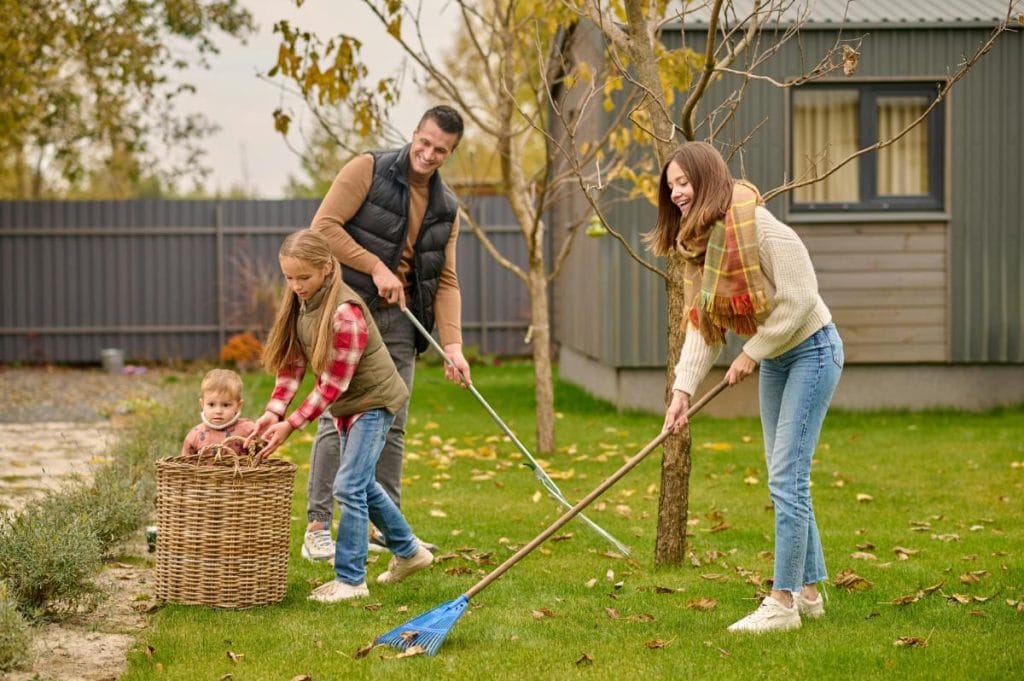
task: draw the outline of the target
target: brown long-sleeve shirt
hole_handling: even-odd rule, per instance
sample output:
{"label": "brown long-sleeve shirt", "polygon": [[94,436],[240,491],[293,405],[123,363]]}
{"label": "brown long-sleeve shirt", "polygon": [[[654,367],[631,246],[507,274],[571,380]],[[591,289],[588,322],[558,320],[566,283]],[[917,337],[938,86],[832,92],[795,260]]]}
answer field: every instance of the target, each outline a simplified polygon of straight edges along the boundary
{"label": "brown long-sleeve shirt", "polygon": [[[357,243],[343,227],[359,210],[369,193],[373,175],[374,158],[368,154],[362,154],[349,161],[339,172],[313,219],[311,228],[321,232],[328,240],[335,256],[342,265],[369,274],[380,258]],[[460,220],[456,217],[445,251],[445,259],[434,301],[435,317],[442,345],[462,343],[461,326],[461,295],[456,270],[456,245]],[[406,286],[413,261],[413,250],[426,211],[429,193],[429,176],[420,176],[410,170],[409,176],[410,198],[408,212],[408,233],[396,275]]]}

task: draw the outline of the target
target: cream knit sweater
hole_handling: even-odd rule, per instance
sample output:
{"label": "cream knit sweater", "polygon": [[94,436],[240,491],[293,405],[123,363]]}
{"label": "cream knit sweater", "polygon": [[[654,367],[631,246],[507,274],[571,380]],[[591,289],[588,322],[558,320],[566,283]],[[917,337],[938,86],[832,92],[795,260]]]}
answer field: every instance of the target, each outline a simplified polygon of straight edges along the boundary
{"label": "cream knit sweater", "polygon": [[[758,318],[758,331],[747,340],[743,347],[744,352],[759,363],[766,358],[774,358],[795,347],[831,321],[831,313],[818,292],[816,276],[806,247],[791,228],[778,220],[765,208],[758,206],[755,213],[760,267],[765,278],[771,303],[769,311]],[[721,354],[722,346],[710,346],[695,327],[689,325],[675,370],[674,390],[680,390],[691,396]]]}

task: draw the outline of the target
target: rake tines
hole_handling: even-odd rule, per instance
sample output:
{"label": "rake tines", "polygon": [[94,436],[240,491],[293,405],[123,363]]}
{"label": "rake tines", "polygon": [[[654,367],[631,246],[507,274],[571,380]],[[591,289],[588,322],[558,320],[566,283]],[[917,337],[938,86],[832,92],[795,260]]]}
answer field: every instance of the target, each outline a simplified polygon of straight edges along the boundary
{"label": "rake tines", "polygon": [[384,644],[403,651],[413,646],[420,646],[429,655],[434,655],[443,643],[448,634],[468,605],[468,597],[464,594],[423,613],[377,638],[375,643]]}

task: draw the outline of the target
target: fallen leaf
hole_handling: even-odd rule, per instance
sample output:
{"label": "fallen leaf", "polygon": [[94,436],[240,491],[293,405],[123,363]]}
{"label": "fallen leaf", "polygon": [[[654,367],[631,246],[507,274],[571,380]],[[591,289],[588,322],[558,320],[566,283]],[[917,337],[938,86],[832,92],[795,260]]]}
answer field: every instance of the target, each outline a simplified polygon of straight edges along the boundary
{"label": "fallen leaf", "polygon": [[605,610],[607,616],[611,619],[615,620],[620,619],[620,615],[618,611],[614,608],[610,607],[606,607]]}
{"label": "fallen leaf", "polygon": [[413,645],[408,648],[394,657],[399,658],[403,658],[421,655],[426,653],[426,649],[421,646],[417,645]]}
{"label": "fallen leaf", "polygon": [[532,615],[535,619],[554,618],[555,614],[550,609],[546,608],[540,608],[532,611]]}
{"label": "fallen leaf", "polygon": [[238,663],[244,658],[244,654],[239,654],[232,651],[227,651],[227,657],[234,663]]}
{"label": "fallen leaf", "polygon": [[909,560],[909,556],[919,553],[919,551],[915,549],[911,549],[900,546],[893,547],[893,551],[897,556],[900,561]]}
{"label": "fallen leaf", "polygon": [[966,594],[960,594],[954,593],[947,596],[947,600],[952,603],[962,604],[966,604],[971,602],[971,597]]}
{"label": "fallen leaf", "polygon": [[759,478],[752,476],[748,476],[743,479],[744,484],[749,485],[755,485],[759,484]]}
{"label": "fallen leaf", "polygon": [[725,579],[727,579],[727,575],[719,573],[705,573],[701,575],[701,578],[710,581],[719,581]]}
{"label": "fallen leaf", "polygon": [[290,681],[312,681],[312,676],[305,674],[301,674],[292,678]]}
{"label": "fallen leaf", "polygon": [[370,612],[375,612],[379,610],[383,607],[383,603],[370,603],[363,606],[363,610],[364,609]]}
{"label": "fallen leaf", "polygon": [[656,594],[669,594],[674,593],[678,590],[673,588],[660,586],[655,586],[654,590]]}
{"label": "fallen leaf", "polygon": [[838,588],[844,588],[854,590],[865,590],[870,589],[873,585],[870,581],[849,570],[844,570],[839,573],[834,580],[834,585]]}
{"label": "fallen leaf", "polygon": [[867,560],[872,561],[877,560],[877,556],[871,553],[859,551],[851,554],[851,558],[858,560]]}
{"label": "fallen leaf", "polygon": [[625,518],[629,518],[631,515],[631,509],[628,505],[622,504],[618,504],[615,508],[616,513]]}
{"label": "fallen leaf", "polygon": [[927,647],[928,643],[925,639],[917,637],[904,636],[906,637],[901,637],[894,641],[894,645],[901,647]]}
{"label": "fallen leaf", "polygon": [[591,589],[595,586],[597,582],[597,578],[592,578],[585,583],[586,588]]}
{"label": "fallen leaf", "polygon": [[700,597],[689,600],[685,608],[701,611],[709,611],[713,609],[717,606],[717,601],[713,599],[704,597]]}
{"label": "fallen leaf", "polygon": [[710,533],[715,533],[723,531],[730,528],[732,526],[728,522],[722,521],[715,525],[710,529]]}
{"label": "fallen leaf", "polygon": [[919,591],[914,594],[897,598],[889,602],[892,605],[901,606],[910,604],[918,601],[923,596],[923,592]]}
{"label": "fallen leaf", "polygon": [[536,491],[532,496],[531,498],[534,503],[539,503],[543,497],[540,491]]}
{"label": "fallen leaf", "polygon": [[615,574],[613,570],[609,569],[608,569],[605,576],[607,581],[614,581]]}
{"label": "fallen leaf", "polygon": [[566,533],[554,536],[550,538],[550,541],[555,542],[565,541],[570,539],[575,535],[571,533]]}
{"label": "fallen leaf", "polygon": [[856,502],[866,503],[874,501],[874,497],[868,494],[862,493],[857,493],[856,496]]}
{"label": "fallen leaf", "polygon": [[369,654],[376,645],[374,641],[372,641],[358,649],[354,654],[354,658],[359,659],[365,657]]}
{"label": "fallen leaf", "polygon": [[580,657],[576,658],[575,665],[580,666],[587,664],[593,664],[594,658],[590,654],[585,652],[581,652]]}
{"label": "fallen leaf", "polygon": [[924,588],[922,591],[924,595],[929,595],[937,591],[944,585],[944,581],[931,586]]}
{"label": "fallen leaf", "polygon": [[233,675],[230,673],[226,673],[218,677],[217,681],[230,681],[233,679]]}
{"label": "fallen leaf", "polygon": [[448,518],[447,513],[440,509],[434,508],[429,511],[429,516],[437,518]]}
{"label": "fallen leaf", "polygon": [[649,649],[659,649],[663,648],[667,645],[666,641],[659,639],[656,639],[645,642],[644,646]]}
{"label": "fallen leaf", "polygon": [[935,534],[931,535],[931,538],[937,540],[945,542],[960,541],[960,537],[959,534],[953,533],[946,534]]}

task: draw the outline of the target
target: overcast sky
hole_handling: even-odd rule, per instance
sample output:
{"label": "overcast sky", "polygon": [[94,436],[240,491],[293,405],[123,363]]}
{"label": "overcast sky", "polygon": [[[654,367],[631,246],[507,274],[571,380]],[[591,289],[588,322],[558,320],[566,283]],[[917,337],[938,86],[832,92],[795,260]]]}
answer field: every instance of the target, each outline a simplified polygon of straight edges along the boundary
{"label": "overcast sky", "polygon": [[[296,27],[314,32],[324,41],[340,33],[354,35],[363,41],[362,54],[373,79],[391,75],[403,64],[403,55],[363,3],[355,0],[307,0],[297,9],[293,0],[240,0],[254,16],[258,31],[244,44],[226,39],[218,40],[221,54],[212,58],[210,71],[192,69],[184,78],[198,88],[186,108],[200,111],[222,128],[208,143],[207,162],[214,172],[205,184],[208,191],[227,190],[235,185],[250,187],[261,198],[281,198],[289,174],[301,176],[297,160],[272,125],[272,112],[280,106],[298,113],[304,110],[302,102],[276,85],[259,79],[258,74],[264,74],[275,64],[279,37],[271,31],[276,20],[287,19]],[[410,135],[423,111],[430,104],[414,90],[413,79],[407,74],[399,108],[392,111],[392,120],[399,129]],[[444,39],[452,32],[443,15],[450,4],[444,0],[422,0],[429,11],[423,11],[424,34],[438,38],[430,51],[437,57],[445,47]]]}

